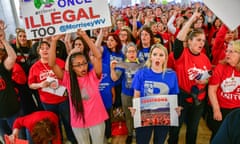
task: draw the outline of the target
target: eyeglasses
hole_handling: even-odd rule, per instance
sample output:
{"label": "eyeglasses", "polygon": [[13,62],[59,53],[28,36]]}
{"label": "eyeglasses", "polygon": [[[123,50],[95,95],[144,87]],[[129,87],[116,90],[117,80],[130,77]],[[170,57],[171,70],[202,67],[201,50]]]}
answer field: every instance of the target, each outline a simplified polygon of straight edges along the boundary
{"label": "eyeglasses", "polygon": [[239,53],[237,51],[233,50],[226,50],[225,53],[229,53],[230,54],[235,53]]}
{"label": "eyeglasses", "polygon": [[123,34],[121,33],[118,35],[123,36],[127,36],[127,34]]}
{"label": "eyeglasses", "polygon": [[39,50],[49,50],[51,48],[49,47],[40,47]]}
{"label": "eyeglasses", "polygon": [[128,50],[127,53],[136,53],[136,50]]}
{"label": "eyeglasses", "polygon": [[87,65],[89,63],[86,62],[84,63],[79,63],[71,66],[76,67],[83,67]]}

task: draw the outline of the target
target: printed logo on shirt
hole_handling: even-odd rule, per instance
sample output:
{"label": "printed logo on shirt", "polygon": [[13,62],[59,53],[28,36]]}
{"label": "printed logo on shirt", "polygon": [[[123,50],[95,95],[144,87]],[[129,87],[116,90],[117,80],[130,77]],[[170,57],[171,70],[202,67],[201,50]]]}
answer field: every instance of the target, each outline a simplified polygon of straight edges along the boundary
{"label": "printed logo on shirt", "polygon": [[53,71],[51,70],[42,70],[41,72],[40,70],[40,74],[39,77],[41,81],[47,79],[47,77],[55,77],[55,75]]}
{"label": "printed logo on shirt", "polygon": [[145,62],[148,58],[149,53],[139,52],[138,57],[139,61],[141,62]]}
{"label": "printed logo on shirt", "polygon": [[161,82],[145,81],[144,84],[144,96],[154,95],[159,94],[167,94],[169,93],[169,89],[168,85],[162,82]]}
{"label": "printed logo on shirt", "polygon": [[196,68],[194,64],[194,67],[188,69],[188,74],[189,80],[194,80],[195,79],[199,80],[203,80],[209,77],[210,77],[209,72],[210,71],[208,71],[206,66],[203,66],[203,69],[197,68]]}
{"label": "printed logo on shirt", "polygon": [[123,61],[123,58],[122,57],[118,57],[116,56],[110,55],[110,61],[117,60],[115,61],[119,62]]}
{"label": "printed logo on shirt", "polygon": [[81,91],[82,100],[88,100],[90,98],[88,94],[86,89],[84,88],[82,88]]}
{"label": "printed logo on shirt", "polygon": [[240,77],[235,77],[234,75],[234,71],[232,75],[232,76],[228,78],[225,79],[221,84],[222,91],[221,96],[225,98],[225,99],[234,100],[240,100]]}

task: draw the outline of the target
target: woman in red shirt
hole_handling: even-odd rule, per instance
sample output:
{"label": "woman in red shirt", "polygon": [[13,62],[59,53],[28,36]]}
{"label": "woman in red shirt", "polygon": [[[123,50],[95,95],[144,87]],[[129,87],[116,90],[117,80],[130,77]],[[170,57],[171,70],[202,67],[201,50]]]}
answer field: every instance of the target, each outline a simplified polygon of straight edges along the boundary
{"label": "woman in red shirt", "polygon": [[210,102],[212,107],[213,114],[212,118],[209,122],[209,125],[212,131],[212,138],[214,137],[223,121],[228,113],[237,108],[240,108],[240,71],[240,40],[230,42],[225,52],[225,59],[215,67],[212,77],[210,78],[209,85],[208,93]]}
{"label": "woman in red shirt", "polygon": [[13,132],[10,136],[10,140],[13,142],[16,137],[18,137],[19,128],[20,129],[24,127],[27,128],[30,132],[31,138],[27,138],[30,140],[31,143],[31,139],[34,144],[47,144],[50,142],[52,142],[52,144],[61,144],[61,137],[59,129],[58,120],[58,118],[56,114],[52,112],[48,111],[39,111],[35,112],[25,116],[17,118],[14,122],[13,127]]}

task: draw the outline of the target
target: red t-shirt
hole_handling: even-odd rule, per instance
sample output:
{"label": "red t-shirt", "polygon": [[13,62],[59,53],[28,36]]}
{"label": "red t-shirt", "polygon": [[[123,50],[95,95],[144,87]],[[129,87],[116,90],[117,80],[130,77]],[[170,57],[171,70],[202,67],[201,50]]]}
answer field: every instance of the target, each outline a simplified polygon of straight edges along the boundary
{"label": "red t-shirt", "polygon": [[[200,90],[204,88],[205,88],[206,84],[197,84],[195,81],[196,77],[211,70],[211,64],[209,60],[205,54],[203,53],[198,54],[200,55],[193,55],[188,48],[184,48],[184,49],[181,56],[177,59],[175,61],[175,66],[178,78],[179,86],[182,89],[189,93],[190,93],[192,86],[196,85]],[[203,100],[206,92],[204,92],[198,95],[199,100]],[[188,98],[186,99],[188,102],[192,102],[192,98]]]}
{"label": "red t-shirt", "polygon": [[[49,77],[53,77],[56,78],[56,76],[47,63],[45,64],[44,64],[39,60],[30,68],[28,80],[29,85],[33,83],[39,83],[46,80],[48,76]],[[42,88],[39,88],[38,90],[40,97],[41,102],[49,104],[57,104],[62,102],[66,100],[68,98],[63,96],[59,96],[46,92],[42,91]],[[60,59],[56,59],[56,63],[63,69],[65,64],[65,62]],[[59,84],[61,84],[61,82],[62,81],[58,80]]]}
{"label": "red t-shirt", "polygon": [[229,108],[227,109],[235,108],[239,108],[240,106],[240,73],[236,68],[229,65],[218,64],[214,69],[212,77],[210,78],[209,85],[215,85],[219,84],[219,86],[217,90],[217,96],[218,102],[221,108]]}
{"label": "red t-shirt", "polygon": [[57,115],[52,112],[48,111],[39,111],[32,113],[28,115],[21,117],[18,118],[14,121],[13,128],[15,128],[19,129],[23,127],[27,128],[30,132],[31,133],[33,128],[36,123],[42,120],[47,118],[52,122],[53,122],[56,127],[56,131],[57,135],[56,137],[52,142],[52,144],[59,144],[63,143],[61,141],[60,128],[58,123],[58,119]]}

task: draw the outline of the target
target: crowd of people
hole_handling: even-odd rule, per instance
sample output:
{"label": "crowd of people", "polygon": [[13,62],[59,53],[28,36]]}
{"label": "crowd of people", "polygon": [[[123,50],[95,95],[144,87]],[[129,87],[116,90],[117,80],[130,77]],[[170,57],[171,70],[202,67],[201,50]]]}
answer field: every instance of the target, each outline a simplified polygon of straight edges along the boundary
{"label": "crowd of people", "polygon": [[[13,144],[16,138],[26,139],[32,144],[58,144],[65,143],[66,139],[73,144],[104,144],[111,143],[112,133],[112,108],[121,107],[124,113],[124,119],[127,129],[127,135],[120,141],[112,140],[113,144],[131,144],[133,139],[134,131],[136,132],[136,144],[148,144],[151,140],[152,133],[154,133],[153,140],[154,144],[164,144],[164,142],[175,144],[179,143],[179,134],[182,124],[186,122],[186,144],[197,144],[197,135],[200,119],[203,117],[212,133],[209,143],[220,143],[227,125],[225,121],[236,121],[228,114],[240,107],[240,25],[236,30],[231,30],[206,6],[202,3],[197,2],[188,7],[177,4],[171,5],[154,4],[147,6],[134,5],[119,9],[119,8],[110,7],[112,19],[112,26],[108,27],[84,31],[78,28],[77,32],[31,40],[27,40],[25,30],[21,28],[16,28],[16,39],[7,40],[5,30],[9,27],[0,19],[0,142],[4,139],[4,135],[8,135]],[[179,126],[158,125],[133,128],[133,118],[136,109],[133,105],[133,98],[146,97],[155,95],[178,95],[178,105],[175,109],[179,117]],[[235,135],[234,142],[239,141]]]}

